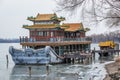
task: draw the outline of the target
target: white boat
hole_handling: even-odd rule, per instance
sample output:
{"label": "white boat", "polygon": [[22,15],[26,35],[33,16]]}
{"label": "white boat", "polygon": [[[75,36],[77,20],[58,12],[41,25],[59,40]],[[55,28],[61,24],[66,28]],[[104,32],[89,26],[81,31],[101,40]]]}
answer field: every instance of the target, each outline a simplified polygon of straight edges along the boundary
{"label": "white boat", "polygon": [[39,49],[35,50],[31,48],[23,49],[19,50],[21,49],[16,49],[12,47],[14,46],[10,46],[9,49],[9,53],[10,53],[15,64],[20,64],[18,65],[27,64],[42,64],[51,63],[49,64],[54,63],[59,63],[63,62],[63,58],[58,55],[57,54],[50,46],[47,46],[44,48]]}

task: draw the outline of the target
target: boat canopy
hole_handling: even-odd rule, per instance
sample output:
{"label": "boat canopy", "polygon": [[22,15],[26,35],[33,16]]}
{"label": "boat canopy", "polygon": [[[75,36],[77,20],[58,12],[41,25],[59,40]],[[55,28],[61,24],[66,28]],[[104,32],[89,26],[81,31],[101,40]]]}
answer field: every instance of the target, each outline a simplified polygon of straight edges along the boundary
{"label": "boat canopy", "polygon": [[115,43],[112,41],[106,41],[104,42],[99,42],[99,46],[102,47],[109,47],[114,48],[115,47]]}

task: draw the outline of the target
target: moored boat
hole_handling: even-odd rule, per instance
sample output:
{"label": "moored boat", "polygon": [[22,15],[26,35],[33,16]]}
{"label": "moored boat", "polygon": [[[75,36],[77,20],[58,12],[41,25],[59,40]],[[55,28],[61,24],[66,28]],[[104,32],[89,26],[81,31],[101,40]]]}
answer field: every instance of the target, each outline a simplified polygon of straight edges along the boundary
{"label": "moored boat", "polygon": [[[75,53],[82,51],[88,51],[90,50],[91,38],[87,37],[86,36],[86,32],[90,30],[89,28],[84,28],[82,22],[78,23],[65,23],[61,24],[60,22],[66,19],[63,17],[58,17],[56,13],[52,14],[41,14],[37,13],[39,14],[35,17],[29,17],[26,19],[33,22],[33,24],[31,25],[23,25],[23,29],[24,28],[29,30],[29,36],[20,36],[20,45],[23,46],[21,47],[26,49],[19,50],[15,49],[12,47],[10,47],[9,51],[12,56],[13,60],[15,63],[16,64],[38,64],[55,63],[60,63],[64,61],[63,57],[60,56],[71,53],[75,55]],[[49,46],[51,47],[48,47]],[[70,61],[70,58],[69,59]]]}

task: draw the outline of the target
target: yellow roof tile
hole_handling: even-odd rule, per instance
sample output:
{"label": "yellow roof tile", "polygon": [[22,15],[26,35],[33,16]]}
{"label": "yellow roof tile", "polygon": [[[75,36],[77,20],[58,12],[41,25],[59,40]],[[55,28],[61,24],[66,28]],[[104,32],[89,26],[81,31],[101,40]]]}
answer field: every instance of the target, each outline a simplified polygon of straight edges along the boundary
{"label": "yellow roof tile", "polygon": [[65,31],[69,31],[73,32],[79,30],[84,30],[83,25],[82,23],[65,23],[60,27],[63,29],[65,29]]}
{"label": "yellow roof tile", "polygon": [[35,19],[36,20],[51,20],[51,17],[55,16],[57,14],[38,14]]}
{"label": "yellow roof tile", "polygon": [[104,42],[99,42],[99,46],[102,47],[109,47],[114,48],[115,47],[115,43],[112,41],[106,41]]}
{"label": "yellow roof tile", "polygon": [[47,21],[51,20],[64,21],[66,19],[63,17],[59,17],[55,14],[57,13],[49,14],[41,14],[37,13],[39,14],[35,17],[32,16],[27,18],[28,20],[33,21]]}
{"label": "yellow roof tile", "polygon": [[25,26],[22,28],[28,28],[26,29],[34,28],[38,28],[36,29],[40,28],[38,29],[47,28],[56,28],[57,27],[56,24],[49,24],[43,25],[45,24],[39,25],[41,24],[37,25]]}

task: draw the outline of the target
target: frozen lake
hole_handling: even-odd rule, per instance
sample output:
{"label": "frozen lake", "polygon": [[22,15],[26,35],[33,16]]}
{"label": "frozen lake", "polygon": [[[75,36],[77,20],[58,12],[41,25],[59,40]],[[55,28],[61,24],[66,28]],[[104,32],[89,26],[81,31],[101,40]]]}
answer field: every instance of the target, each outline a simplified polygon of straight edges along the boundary
{"label": "frozen lake", "polygon": [[[103,63],[101,64],[99,59],[99,55],[97,54],[96,53],[95,61],[91,64],[87,65],[77,64],[61,64],[53,65],[49,65],[49,71],[46,70],[46,66],[44,65],[15,65],[13,61],[12,60],[11,56],[8,51],[9,47],[10,46],[14,46],[16,48],[20,48],[22,47],[18,44],[20,43],[0,43],[0,56],[1,54],[0,59],[0,80],[91,80],[89,79],[94,80],[103,80],[104,76],[105,78],[106,71],[104,67],[105,63],[106,64],[110,62]],[[98,44],[91,44],[91,48],[93,51],[94,47],[99,50]],[[6,55],[8,55],[9,60],[9,64],[7,66]],[[29,67],[31,67],[31,75],[29,75],[30,71],[29,73]]]}

